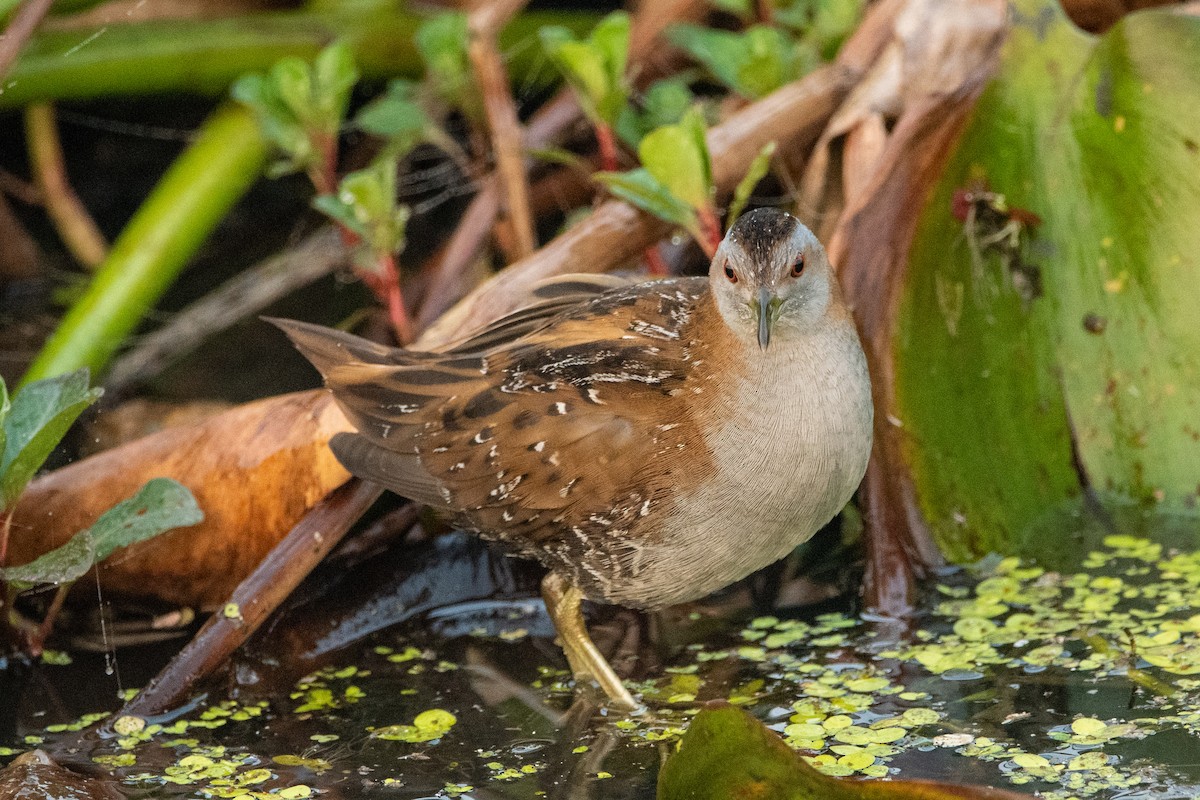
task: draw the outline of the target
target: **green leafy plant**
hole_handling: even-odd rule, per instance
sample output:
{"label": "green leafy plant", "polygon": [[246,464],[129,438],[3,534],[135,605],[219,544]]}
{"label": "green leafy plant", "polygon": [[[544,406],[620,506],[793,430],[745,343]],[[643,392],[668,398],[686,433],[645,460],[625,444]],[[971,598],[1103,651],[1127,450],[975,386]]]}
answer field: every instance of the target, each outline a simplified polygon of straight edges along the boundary
{"label": "green leafy plant", "polygon": [[311,64],[295,56],[281,59],[265,74],[254,73],[242,76],[231,87],[232,96],[252,110],[267,137],[279,151],[281,158],[269,168],[269,174],[277,176],[297,171],[306,171],[319,192],[332,191],[337,157],[337,136],[348,106],[351,92],[359,76],[350,48],[345,43],[336,42],[321,51]]}
{"label": "green leafy plant", "polygon": [[480,124],[484,117],[482,99],[475,83],[467,50],[469,39],[468,21],[465,14],[457,12],[445,12],[434,16],[422,23],[415,34],[416,45],[426,67],[425,82],[434,95],[450,108],[458,110],[474,125]]}
{"label": "green leafy plant", "polygon": [[[403,246],[408,210],[396,204],[397,174],[400,160],[422,141],[435,141],[453,153],[453,145],[432,122],[421,103],[416,85],[406,80],[393,81],[384,93],[363,108],[354,121],[356,128],[384,139],[380,155],[369,167],[337,179],[338,134],[345,120],[350,94],[359,74],[348,46],[336,42],[323,50],[310,65],[291,56],[280,61],[266,74],[244,75],[233,87],[233,96],[252,109],[268,137],[283,156],[273,174],[305,170],[319,193],[313,204],[340,227],[347,244],[355,249],[355,266],[359,276],[386,308],[398,339],[406,343],[411,337],[411,326],[404,306],[396,255]],[[418,32],[419,47],[427,62],[430,81],[441,97],[462,97],[461,79],[469,78],[465,62],[459,63],[450,42],[459,25],[458,15],[448,14],[432,18]]]}
{"label": "green leafy plant", "polygon": [[622,12],[614,12],[600,21],[586,39],[578,40],[567,29],[560,26],[546,26],[539,31],[544,50],[575,91],[582,109],[595,129],[604,169],[615,169],[617,165],[616,145],[613,131],[629,97],[629,83],[626,73],[630,32],[630,17]]}
{"label": "green leafy plant", "polygon": [[636,107],[632,102],[627,103],[618,118],[616,128],[617,135],[626,144],[635,149],[645,135],[658,127],[678,123],[697,101],[689,85],[695,76],[689,72],[658,80],[651,84],[637,101]]}
{"label": "green leafy plant", "polygon": [[364,169],[350,173],[341,179],[336,194],[323,194],[314,199],[313,205],[356,238],[355,263],[360,276],[375,293],[383,298],[400,340],[407,341],[412,337],[411,324],[403,306],[396,255],[404,247],[406,224],[410,213],[408,207],[398,204],[396,188],[400,154],[397,150],[390,150]]}
{"label": "green leafy plant", "polygon": [[720,226],[713,203],[713,187],[711,162],[705,138],[706,126],[700,110],[693,107],[678,124],[659,127],[645,136],[639,145],[638,152],[643,168],[625,172],[600,172],[595,176],[612,194],[688,231],[711,257],[720,238]]}
{"label": "green leafy plant", "polygon": [[799,77],[812,64],[802,58],[796,44],[788,34],[774,27],[762,25],[753,26],[740,33],[716,30],[691,24],[678,24],[669,30],[669,39],[702,64],[722,83],[746,99],[758,99]]}
{"label": "green leafy plant", "polygon": [[[24,387],[10,400],[4,383],[0,379],[0,445],[4,450],[0,460],[0,513],[7,512],[36,472],[80,414],[101,396],[102,389],[88,387],[89,374],[86,368],[68,374],[32,383]],[[0,561],[6,548],[0,543]]]}
{"label": "green leafy plant", "polygon": [[801,49],[801,57],[813,61],[833,58],[841,44],[857,24],[862,12],[862,3],[858,0],[776,0],[765,4],[750,0],[710,0],[711,5],[737,17],[747,25],[762,21],[787,28],[798,37],[796,44]]}
{"label": "green leafy plant", "polygon": [[[171,528],[195,524],[204,518],[188,489],[169,479],[152,479],[133,497],[105,513],[93,526],[75,535],[68,542],[25,565],[10,567],[4,565],[11,510],[24,488],[81,413],[101,396],[102,389],[88,387],[88,370],[84,369],[25,385],[10,401],[5,386],[0,380],[0,443],[3,447],[0,476],[0,606],[8,609],[6,622],[14,630],[24,631],[28,650],[38,653],[70,585],[116,549],[151,538]],[[59,589],[42,623],[28,622],[15,611],[14,601],[20,593],[47,584]]]}

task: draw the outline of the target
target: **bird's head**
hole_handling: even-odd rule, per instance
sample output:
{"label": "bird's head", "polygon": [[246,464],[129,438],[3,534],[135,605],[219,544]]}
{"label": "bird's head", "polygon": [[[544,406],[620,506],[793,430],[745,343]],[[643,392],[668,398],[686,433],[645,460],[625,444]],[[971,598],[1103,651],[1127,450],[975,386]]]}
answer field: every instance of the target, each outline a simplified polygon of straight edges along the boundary
{"label": "bird's head", "polygon": [[742,215],[726,234],[712,261],[709,280],[720,313],[732,330],[741,336],[755,339],[762,350],[811,331],[823,320],[838,296],[831,268],[825,250],[812,232],[793,216],[777,209],[761,208]]}

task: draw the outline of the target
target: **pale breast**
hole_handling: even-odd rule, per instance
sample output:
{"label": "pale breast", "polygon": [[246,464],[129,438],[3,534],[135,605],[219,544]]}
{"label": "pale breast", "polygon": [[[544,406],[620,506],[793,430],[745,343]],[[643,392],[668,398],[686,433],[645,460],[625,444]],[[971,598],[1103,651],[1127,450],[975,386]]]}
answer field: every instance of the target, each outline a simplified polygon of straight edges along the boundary
{"label": "pale breast", "polygon": [[608,588],[610,601],[652,608],[692,600],[711,593],[786,555],[835,516],[850,499],[865,471],[872,440],[872,405],[865,358],[851,325],[837,325],[799,346],[754,354],[735,385],[717,387],[719,376],[700,390],[720,392],[723,397],[712,413],[724,419],[705,433],[705,444],[712,456],[714,474],[699,487],[677,496],[671,519],[656,520],[662,526],[656,535],[643,539],[629,566],[627,579]]}

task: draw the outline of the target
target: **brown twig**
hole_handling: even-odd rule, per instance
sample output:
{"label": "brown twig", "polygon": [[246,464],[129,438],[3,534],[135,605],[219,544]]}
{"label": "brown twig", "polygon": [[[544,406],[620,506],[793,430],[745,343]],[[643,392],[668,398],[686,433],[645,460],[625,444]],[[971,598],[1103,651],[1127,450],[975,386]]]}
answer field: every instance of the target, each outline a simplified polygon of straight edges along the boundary
{"label": "brown twig", "polygon": [[0,277],[10,280],[33,278],[39,274],[44,259],[41,249],[13,212],[6,198],[0,194]]}
{"label": "brown twig", "polygon": [[147,717],[162,713],[181,703],[197,684],[227,659],[268,617],[337,544],[353,524],[382,493],[382,488],[353,479],[311,509],[251,574],[238,585],[224,611],[214,614],[191,641],[179,652],[157,677],[113,716],[113,720],[126,716]]}
{"label": "brown twig", "polygon": [[24,117],[27,145],[32,172],[48,213],[63,243],[79,263],[90,269],[97,268],[107,255],[109,245],[94,221],[74,191],[68,179],[53,106],[48,103],[37,103],[26,107]]}
{"label": "brown twig", "polygon": [[53,0],[28,0],[19,6],[0,39],[0,76],[5,76],[23,48],[51,7]]}
{"label": "brown twig", "polygon": [[528,0],[505,0],[505,2],[481,4],[469,14],[470,39],[468,53],[482,99],[496,163],[496,173],[504,190],[507,214],[514,234],[514,256],[522,258],[532,253],[536,246],[535,228],[530,206],[524,151],[524,135],[509,87],[509,79],[497,42],[497,32],[510,17],[519,12]]}

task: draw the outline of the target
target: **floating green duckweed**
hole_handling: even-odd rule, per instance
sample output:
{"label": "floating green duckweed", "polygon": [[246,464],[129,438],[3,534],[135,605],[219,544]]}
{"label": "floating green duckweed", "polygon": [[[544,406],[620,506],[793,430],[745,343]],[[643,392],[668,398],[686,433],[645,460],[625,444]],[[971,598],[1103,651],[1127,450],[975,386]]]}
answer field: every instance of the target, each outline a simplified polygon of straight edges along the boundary
{"label": "floating green duckweed", "polygon": [[431,709],[422,712],[415,717],[411,725],[394,725],[372,730],[372,735],[379,739],[414,743],[429,742],[442,738],[454,725],[457,721],[456,717],[449,712],[441,709]]}

